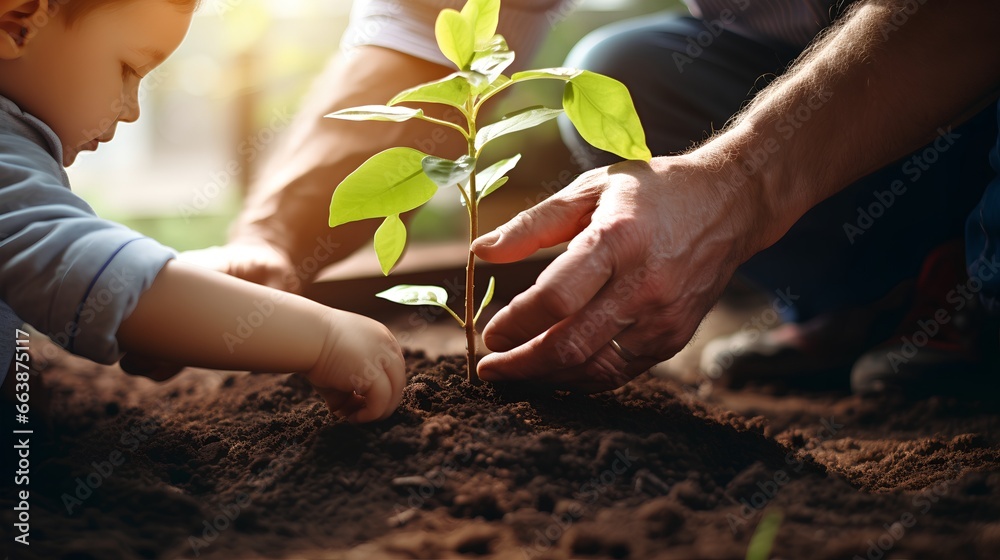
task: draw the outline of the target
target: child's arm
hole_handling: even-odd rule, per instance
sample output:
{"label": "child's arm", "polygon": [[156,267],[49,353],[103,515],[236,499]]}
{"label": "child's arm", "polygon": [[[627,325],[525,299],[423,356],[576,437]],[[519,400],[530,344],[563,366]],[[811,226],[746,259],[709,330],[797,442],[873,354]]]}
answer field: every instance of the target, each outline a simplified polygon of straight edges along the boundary
{"label": "child's arm", "polygon": [[[0,297],[19,317],[69,351],[101,363],[113,363],[121,357],[120,345],[135,353],[168,362],[222,368],[304,372],[334,412],[347,413],[364,406],[352,419],[365,422],[386,416],[398,405],[404,381],[402,358],[397,343],[384,327],[370,319],[327,308],[310,301],[175,261],[172,251],[130,229],[98,218],[88,204],[71,192],[58,159],[57,140],[45,143],[38,139],[52,131],[7,131],[0,127]],[[24,120],[22,128],[29,129],[34,121]]]}
{"label": "child's arm", "polygon": [[405,381],[405,370],[399,344],[384,326],[369,318],[330,308],[304,298],[254,284],[173,259],[164,266],[149,289],[142,294],[135,309],[118,330],[118,340],[124,350],[137,353],[150,358],[208,368],[278,372],[303,372],[334,413],[349,415],[351,420],[363,422],[386,418],[398,406]]}

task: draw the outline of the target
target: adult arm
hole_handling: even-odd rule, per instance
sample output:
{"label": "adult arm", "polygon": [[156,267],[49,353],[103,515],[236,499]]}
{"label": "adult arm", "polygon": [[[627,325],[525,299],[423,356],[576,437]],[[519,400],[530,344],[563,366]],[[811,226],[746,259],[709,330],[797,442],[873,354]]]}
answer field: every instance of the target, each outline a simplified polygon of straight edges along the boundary
{"label": "adult arm", "polygon": [[[232,229],[228,245],[183,253],[179,259],[262,285],[299,294],[323,266],[345,258],[372,238],[379,222],[373,220],[355,222],[332,229],[328,226],[329,203],[335,186],[368,157],[388,147],[405,145],[445,157],[462,137],[425,122],[385,123],[373,122],[357,123],[322,118],[327,114],[346,107],[369,104],[383,104],[404,88],[447,75],[448,70],[440,65],[378,46],[361,46],[337,56],[314,85],[313,91],[268,159],[252,189],[250,196]],[[120,363],[124,370],[156,378],[165,378],[179,371],[181,362],[163,362],[149,358],[134,348]]]}
{"label": "adult arm", "polygon": [[226,247],[194,254],[195,261],[251,281],[297,293],[310,282],[320,267],[346,257],[372,238],[379,222],[371,220],[343,225],[331,230],[328,225],[329,204],[335,186],[370,156],[391,146],[408,146],[442,157],[455,154],[463,141],[459,135],[422,121],[399,123],[358,123],[322,118],[326,114],[352,106],[385,103],[403,89],[448,75],[448,69],[438,64],[377,46],[359,46],[350,54],[338,55],[317,82],[311,95],[294,119],[284,138],[270,155],[232,231],[230,243]]}
{"label": "adult arm", "polygon": [[[1000,23],[1000,6],[987,0],[924,3],[875,0],[859,3],[842,21],[814,43],[785,75],[763,91],[728,128],[697,149],[683,156],[654,158],[650,165],[628,162],[588,172],[564,190],[475,242],[475,252],[487,261],[508,262],[528,256],[539,248],[571,240],[568,250],[543,272],[534,286],[514,300],[492,320],[483,333],[487,346],[496,352],[479,363],[483,379],[535,379],[587,390],[613,389],[684,347],[741,262],[780,239],[808,209],[866,174],[915,149],[994,99],[1000,84],[1000,53],[992,34]],[[640,358],[627,363],[608,346],[612,339]]]}
{"label": "adult arm", "polygon": [[[437,48],[433,33],[435,17],[443,7],[461,8],[463,0],[360,0],[355,3],[343,48],[316,83],[285,135],[268,158],[234,227],[228,246],[181,255],[188,259],[252,281],[297,292],[314,277],[320,267],[346,257],[371,239],[380,222],[373,220],[342,225],[332,231],[327,225],[330,199],[337,184],[371,155],[390,147],[409,146],[440,157],[456,157],[466,148],[460,134],[417,120],[400,123],[355,123],[322,118],[326,114],[355,105],[383,104],[404,89],[443,77],[454,70]],[[529,59],[550,25],[569,12],[570,3],[562,0],[510,0],[503,3],[498,31],[506,37],[522,63]],[[432,115],[448,118],[436,105],[423,107]]]}

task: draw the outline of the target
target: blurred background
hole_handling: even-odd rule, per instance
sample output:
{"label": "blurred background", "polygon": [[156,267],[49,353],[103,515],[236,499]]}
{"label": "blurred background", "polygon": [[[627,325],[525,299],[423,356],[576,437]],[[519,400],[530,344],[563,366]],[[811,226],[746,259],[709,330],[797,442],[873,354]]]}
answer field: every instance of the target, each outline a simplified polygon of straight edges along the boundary
{"label": "blurred background", "polygon": [[[68,171],[74,190],[92,204],[99,215],[127,225],[181,251],[225,243],[228,225],[238,212],[250,178],[293,115],[311,83],[336,50],[349,18],[350,1],[284,0],[203,0],[190,32],[178,51],[162,66],[144,80],[140,94],[142,116],[138,123],[120,126],[115,140],[95,153],[84,153]],[[562,187],[575,172],[560,142],[553,122],[530,133],[514,135],[494,152],[496,158],[517,152],[548,155],[525,158],[503,192],[510,211],[494,211],[483,231]],[[555,28],[530,66],[537,67],[558,66],[578,39],[602,24],[665,9],[685,10],[678,0],[582,0],[573,14]],[[448,239],[462,235],[466,227],[455,193],[443,193],[416,217],[410,233],[414,242]],[[497,114],[529,105],[559,106],[560,90],[542,82],[529,82],[494,107]]]}

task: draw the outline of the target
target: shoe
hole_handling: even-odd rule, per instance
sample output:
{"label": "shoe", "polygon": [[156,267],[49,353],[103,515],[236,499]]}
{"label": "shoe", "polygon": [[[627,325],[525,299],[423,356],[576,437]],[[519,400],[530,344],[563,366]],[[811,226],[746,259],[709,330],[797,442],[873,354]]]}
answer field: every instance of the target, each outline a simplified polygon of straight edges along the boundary
{"label": "shoe", "polygon": [[912,307],[891,337],[858,358],[851,371],[851,387],[853,392],[864,395],[894,393],[917,398],[936,394],[941,395],[973,394],[980,389],[986,356],[983,350],[997,340],[996,325],[986,317],[979,302],[977,284],[969,279],[966,273],[963,242],[957,241],[936,248],[926,259],[917,281]]}
{"label": "shoe", "polygon": [[[768,330],[755,328],[750,322],[735,334],[710,341],[704,348],[700,363],[701,372],[709,378],[718,379],[731,388],[739,388],[752,383],[774,384],[803,389],[847,389],[850,369],[857,358],[879,340],[883,340],[902,313],[901,288],[876,305],[864,308],[854,308],[822,315],[800,324],[787,323]],[[896,320],[885,320],[887,314]]]}

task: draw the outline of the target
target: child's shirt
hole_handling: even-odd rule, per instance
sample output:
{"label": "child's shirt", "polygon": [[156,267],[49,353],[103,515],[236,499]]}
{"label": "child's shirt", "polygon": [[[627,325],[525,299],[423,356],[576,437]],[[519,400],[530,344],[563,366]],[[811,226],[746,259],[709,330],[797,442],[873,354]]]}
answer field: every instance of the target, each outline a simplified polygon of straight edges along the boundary
{"label": "child's shirt", "polygon": [[38,119],[21,111],[15,103],[0,95],[0,330],[0,377],[8,371],[14,351],[16,325],[29,324],[69,351],[101,363],[115,363],[121,356],[116,337],[120,325],[132,312],[140,296],[175,253],[157,242],[121,225],[99,218],[88,204],[72,192],[62,162],[61,141],[48,126]]}

